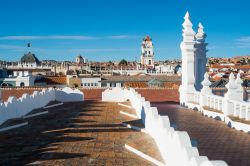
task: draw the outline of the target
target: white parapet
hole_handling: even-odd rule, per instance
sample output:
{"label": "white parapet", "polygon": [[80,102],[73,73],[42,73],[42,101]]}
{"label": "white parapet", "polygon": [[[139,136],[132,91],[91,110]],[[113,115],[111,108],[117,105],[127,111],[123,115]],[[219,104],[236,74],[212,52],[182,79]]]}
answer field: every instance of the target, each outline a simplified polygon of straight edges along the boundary
{"label": "white parapet", "polygon": [[190,138],[187,132],[183,132],[177,131],[172,127],[170,127],[170,122],[168,116],[160,116],[156,107],[151,107],[150,101],[145,101],[145,99],[132,88],[128,89],[119,89],[115,88],[107,90],[108,96],[104,92],[103,97],[108,97],[103,99],[112,102],[120,102],[129,99],[133,108],[136,110],[137,116],[139,118],[141,118],[145,126],[145,132],[149,134],[155,141],[158,148],[164,160],[164,163],[169,166],[183,165],[188,166],[200,166],[201,164],[205,165],[218,166],[226,166],[227,164],[223,161],[210,161],[207,157],[203,156],[199,156],[198,148],[192,147],[191,143]]}
{"label": "white parapet", "polygon": [[129,98],[130,100],[129,91],[129,90],[124,88],[114,87],[116,88],[111,88],[107,89],[103,92],[102,93],[102,101],[110,102],[113,101],[120,102],[124,102],[128,100]]}
{"label": "white parapet", "polygon": [[12,97],[14,96],[9,97],[7,101],[3,103],[0,103],[0,125],[6,121],[6,120],[15,118],[19,118],[24,116],[33,110],[39,108],[45,107],[49,102],[57,100],[57,101],[66,102],[82,101],[84,100],[84,96],[82,92],[78,90],[72,90],[71,88],[57,89],[50,88],[48,89],[43,89],[41,92],[35,91],[31,95],[24,93],[21,98]]}
{"label": "white parapet", "polygon": [[83,92],[79,91],[81,90],[76,89],[72,89],[68,87],[66,87],[61,90],[56,90],[55,94],[55,98],[57,101],[66,102],[75,102],[82,101],[84,100],[84,96]]}

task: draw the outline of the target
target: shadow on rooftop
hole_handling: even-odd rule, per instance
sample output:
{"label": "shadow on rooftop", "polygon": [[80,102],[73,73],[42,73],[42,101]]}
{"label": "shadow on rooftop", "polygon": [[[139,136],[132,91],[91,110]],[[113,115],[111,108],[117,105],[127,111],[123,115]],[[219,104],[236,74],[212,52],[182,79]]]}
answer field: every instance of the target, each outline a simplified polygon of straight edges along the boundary
{"label": "shadow on rooftop", "polygon": [[[66,134],[70,131],[68,128],[75,125],[75,123],[79,123],[80,126],[86,123],[95,122],[91,120],[80,120],[78,116],[98,116],[98,114],[95,114],[91,108],[91,106],[95,106],[93,108],[97,110],[101,110],[103,106],[100,103],[97,108],[92,101],[86,102],[66,103],[63,105],[49,109],[49,113],[42,116],[27,119],[29,124],[28,126],[0,133],[0,165],[27,165],[36,161],[49,160],[63,159],[72,158],[87,157],[89,154],[81,153],[75,153],[57,152],[56,145],[60,145],[64,142],[87,142],[96,139],[91,137],[69,136]],[[79,130],[74,130],[73,129],[74,133],[79,133],[83,131]],[[82,108],[89,108],[85,110],[84,109],[84,113],[82,113]],[[84,132],[91,132],[96,131],[86,130]],[[92,111],[93,113],[89,114],[87,113]],[[95,130],[98,132],[103,130]]]}

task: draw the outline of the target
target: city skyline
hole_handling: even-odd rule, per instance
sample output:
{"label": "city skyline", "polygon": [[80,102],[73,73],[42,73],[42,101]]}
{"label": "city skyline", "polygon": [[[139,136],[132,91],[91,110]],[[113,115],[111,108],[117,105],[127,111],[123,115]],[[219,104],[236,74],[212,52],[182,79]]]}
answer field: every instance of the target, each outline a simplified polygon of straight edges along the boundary
{"label": "city skyline", "polygon": [[[107,61],[111,60],[118,61],[122,59],[134,60],[136,56],[139,60],[141,52],[140,47],[142,38],[149,34],[152,37],[155,50],[155,60],[176,59],[180,59],[181,55],[179,46],[182,36],[179,35],[182,29],[181,24],[186,11],[190,12],[194,30],[197,31],[198,22],[202,20],[205,30],[208,35],[208,57],[227,57],[243,55],[249,55],[250,43],[250,35],[248,31],[250,27],[250,23],[245,21],[250,13],[246,8],[250,3],[244,0],[240,3],[229,2],[223,0],[219,2],[215,1],[204,1],[201,6],[200,2],[196,0],[181,3],[159,0],[154,3],[147,1],[133,1],[119,2],[111,0],[106,3],[98,0],[92,1],[56,1],[46,3],[42,1],[33,2],[29,0],[21,1],[15,0],[1,3],[0,17],[2,24],[0,35],[0,60],[14,61],[18,61],[23,54],[28,51],[34,52],[39,59],[64,60],[74,61],[76,55],[80,54],[92,61]],[[26,44],[32,42],[32,48],[26,48]]]}

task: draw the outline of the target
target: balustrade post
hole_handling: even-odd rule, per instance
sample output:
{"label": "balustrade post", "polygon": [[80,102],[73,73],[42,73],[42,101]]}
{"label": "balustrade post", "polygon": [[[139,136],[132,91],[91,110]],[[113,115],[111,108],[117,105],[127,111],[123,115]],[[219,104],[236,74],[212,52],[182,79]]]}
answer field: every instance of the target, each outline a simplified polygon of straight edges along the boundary
{"label": "balustrade post", "polygon": [[210,87],[211,83],[209,79],[209,77],[208,73],[205,73],[204,75],[204,79],[202,83],[203,87],[201,90],[200,97],[200,102],[201,108],[204,106],[210,106],[210,103],[207,103],[212,101],[211,100],[211,99],[208,101],[207,96],[212,95],[212,91]]}
{"label": "balustrade post", "polygon": [[[223,111],[226,115],[230,115],[234,114],[236,107],[234,101],[243,101],[243,92],[241,95],[240,90],[243,87],[239,87],[239,83],[236,82],[235,78],[233,73],[231,73],[229,77],[229,81],[226,87],[228,90],[226,94],[225,95],[223,103]],[[237,80],[238,82],[240,81],[238,80]]]}

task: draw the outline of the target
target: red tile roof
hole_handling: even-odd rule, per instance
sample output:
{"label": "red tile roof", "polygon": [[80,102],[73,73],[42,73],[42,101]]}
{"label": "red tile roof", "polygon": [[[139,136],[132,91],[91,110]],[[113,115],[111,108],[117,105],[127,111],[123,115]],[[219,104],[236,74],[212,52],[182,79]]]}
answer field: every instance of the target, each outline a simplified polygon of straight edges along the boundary
{"label": "red tile roof", "polygon": [[45,77],[39,80],[34,81],[37,83],[39,83],[44,82],[48,84],[48,85],[63,84],[65,85],[67,82],[66,76],[61,76],[59,77]]}

